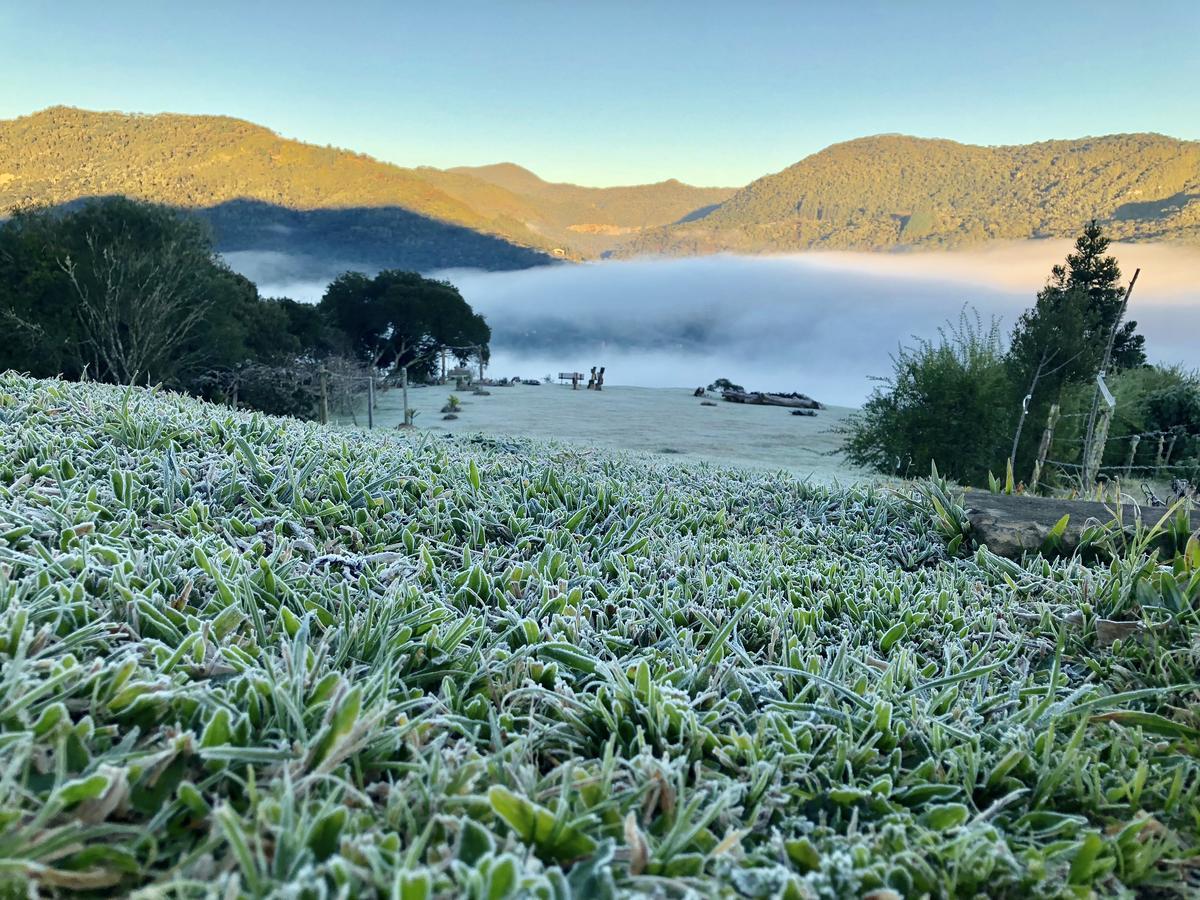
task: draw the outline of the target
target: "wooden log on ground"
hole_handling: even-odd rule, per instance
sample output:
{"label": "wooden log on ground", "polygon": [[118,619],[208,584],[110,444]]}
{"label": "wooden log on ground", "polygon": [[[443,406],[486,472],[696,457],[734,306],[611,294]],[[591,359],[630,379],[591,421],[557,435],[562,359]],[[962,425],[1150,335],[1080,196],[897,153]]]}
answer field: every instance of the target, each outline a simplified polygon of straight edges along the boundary
{"label": "wooden log on ground", "polygon": [[758,405],[767,405],[803,409],[824,409],[823,405],[809,396],[797,393],[787,394],[756,392],[750,392],[726,390],[722,394],[722,399],[731,402]]}
{"label": "wooden log on ground", "polygon": [[[1055,499],[1024,495],[995,494],[981,491],[968,491],[964,498],[964,507],[972,526],[975,541],[1000,556],[1016,559],[1026,552],[1037,552],[1042,548],[1049,534],[1064,515],[1069,515],[1067,527],[1058,546],[1058,552],[1069,555],[1078,548],[1081,533],[1087,526],[1098,523],[1105,524],[1115,521],[1116,508],[1100,502]],[[1168,510],[1163,507],[1138,507],[1127,503],[1120,509],[1123,527],[1132,531],[1139,517],[1148,528],[1157,523]],[[1200,530],[1200,510],[1194,509],[1190,513],[1190,526],[1193,531]]]}

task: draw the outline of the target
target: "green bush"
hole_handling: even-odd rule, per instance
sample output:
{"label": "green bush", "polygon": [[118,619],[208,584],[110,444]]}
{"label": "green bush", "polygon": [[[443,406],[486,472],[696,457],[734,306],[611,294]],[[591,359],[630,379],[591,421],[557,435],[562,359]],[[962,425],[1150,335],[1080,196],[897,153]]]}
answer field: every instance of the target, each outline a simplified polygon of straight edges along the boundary
{"label": "green bush", "polygon": [[[1191,471],[1200,455],[1200,375],[1175,366],[1145,366],[1117,373],[1106,380],[1116,402],[1103,459],[1103,469],[1122,475],[1127,464],[1133,462],[1132,477],[1138,479],[1152,477],[1160,452],[1170,451],[1168,473],[1193,479],[1196,473]],[[1091,384],[1069,385],[1062,395],[1062,416],[1056,431],[1051,458],[1075,461],[1082,446],[1094,392]],[[1139,437],[1131,457],[1134,435]]]}
{"label": "green bush", "polygon": [[998,322],[985,326],[977,315],[963,312],[957,324],[949,323],[939,330],[938,340],[919,339],[913,347],[902,347],[893,359],[894,375],[875,390],[860,413],[852,416],[843,432],[848,436],[843,450],[852,463],[887,473],[900,475],[929,473],[932,463],[947,475],[967,484],[986,484],[987,475],[1005,456],[1013,422],[1008,406],[1012,394]]}

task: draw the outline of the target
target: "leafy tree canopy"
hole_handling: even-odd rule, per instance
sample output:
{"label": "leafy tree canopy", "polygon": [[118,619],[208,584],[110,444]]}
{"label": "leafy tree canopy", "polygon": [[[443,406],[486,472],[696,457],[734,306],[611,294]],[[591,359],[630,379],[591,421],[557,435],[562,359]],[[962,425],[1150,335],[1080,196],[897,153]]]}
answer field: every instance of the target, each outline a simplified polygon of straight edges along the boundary
{"label": "leafy tree canopy", "polygon": [[456,287],[448,282],[426,278],[416,273],[385,269],[373,278],[359,272],[347,272],[331,283],[320,303],[320,307],[330,323],[342,332],[355,355],[373,367],[395,369],[405,366],[424,374],[431,372],[441,351],[451,351],[459,360],[465,360],[481,348],[486,357],[491,331],[483,317],[473,312]]}
{"label": "leafy tree canopy", "polygon": [[120,383],[150,380],[212,398],[215,385],[248,364],[286,365],[301,357],[326,356],[341,346],[343,338],[330,330],[316,308],[284,300],[263,300],[252,282],[228,268],[213,249],[210,233],[198,220],[171,208],[115,197],[90,202],[72,210],[24,209],[0,225],[0,327],[10,340],[0,341],[0,369],[9,368],[39,376],[88,377]]}

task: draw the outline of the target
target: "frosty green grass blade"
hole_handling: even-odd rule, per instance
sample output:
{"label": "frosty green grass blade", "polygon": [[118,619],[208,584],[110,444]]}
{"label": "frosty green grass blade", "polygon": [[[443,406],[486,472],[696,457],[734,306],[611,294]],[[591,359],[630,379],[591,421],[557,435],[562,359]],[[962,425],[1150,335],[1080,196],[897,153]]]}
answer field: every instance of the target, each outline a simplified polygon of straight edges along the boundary
{"label": "frosty green grass blade", "polygon": [[[364,434],[227,411],[169,394],[1,376],[0,389],[0,890],[65,895],[140,891],[143,896],[613,897],[618,895],[768,897],[1189,895],[1198,885],[1200,555],[1193,546],[1177,558],[1008,562],[964,546],[951,502],[936,485],[914,501],[885,488],[821,488],[783,476],[641,460],[519,440]],[[1118,614],[1131,623],[1124,639],[1099,641],[1099,625]]]}

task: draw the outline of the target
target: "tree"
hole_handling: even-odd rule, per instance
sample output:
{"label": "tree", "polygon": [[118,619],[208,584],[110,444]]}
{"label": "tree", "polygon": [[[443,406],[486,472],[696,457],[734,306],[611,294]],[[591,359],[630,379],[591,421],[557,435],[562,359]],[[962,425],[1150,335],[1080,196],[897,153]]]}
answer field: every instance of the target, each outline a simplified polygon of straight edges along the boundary
{"label": "tree", "polygon": [[1038,423],[1044,420],[1052,403],[1058,403],[1066,386],[1092,381],[1101,364],[1110,336],[1113,341],[1112,366],[1115,370],[1145,365],[1144,338],[1136,333],[1136,322],[1121,322],[1125,292],[1117,259],[1106,254],[1109,241],[1094,221],[1083,230],[1065,264],[1054,266],[1046,285],[1039,292],[1034,306],[1021,316],[1014,327],[1006,360],[1015,393],[1008,405],[1020,409],[1009,455],[1017,472],[1031,468],[1039,429],[1023,430],[1028,416]]}
{"label": "tree", "polygon": [[1136,333],[1137,321],[1122,321],[1125,289],[1121,282],[1121,272],[1116,257],[1105,255],[1110,242],[1094,219],[1076,241],[1074,253],[1068,255],[1066,267],[1056,266],[1052,272],[1060,290],[1081,290],[1087,294],[1090,318],[1086,335],[1088,344],[1099,344],[1101,354],[1109,338],[1113,334],[1112,363],[1115,369],[1126,369],[1145,365],[1144,337]]}
{"label": "tree", "polygon": [[0,225],[0,332],[5,336],[0,342],[0,368],[26,372],[36,377],[79,377],[84,363],[80,356],[79,325],[66,277],[57,263],[58,220],[43,208],[29,207],[18,211]]}
{"label": "tree", "polygon": [[329,323],[343,333],[353,353],[371,367],[397,370],[407,367],[427,377],[432,373],[436,357],[443,350],[451,351],[459,360],[466,360],[478,348],[486,356],[491,333],[483,317],[473,312],[454,285],[446,281],[432,280],[412,272],[385,270],[373,278],[357,272],[346,272],[331,283],[319,305]]}
{"label": "tree", "polygon": [[1024,471],[1025,457],[1032,453],[1031,440],[1036,436],[1034,432],[1025,435],[1024,426],[1028,416],[1033,415],[1035,423],[1044,420],[1051,403],[1057,402],[1065,385],[1084,380],[1094,373],[1101,351],[1087,343],[1084,337],[1088,329],[1089,299],[1085,291],[1078,289],[1063,289],[1057,283],[1046,287],[1039,293],[1034,307],[1024,312],[1015,326],[1006,358],[1011,383],[1018,396],[1019,412],[1009,457],[1015,471]]}
{"label": "tree", "polygon": [[337,352],[346,343],[313,305],[261,298],[253,282],[234,272],[215,254],[207,229],[190,215],[170,208],[110,197],[72,210],[22,209],[0,225],[0,369],[12,368],[38,376],[90,377],[110,381],[152,380],[213,400],[247,404],[265,411],[307,415],[316,410],[302,385],[320,360]]}
{"label": "tree", "polygon": [[96,374],[119,383],[170,377],[187,361],[179,351],[205,317],[213,299],[209,278],[215,265],[211,238],[199,222],[167,208],[116,197],[90,204],[66,218],[62,253],[58,261],[75,295],[81,342]]}

